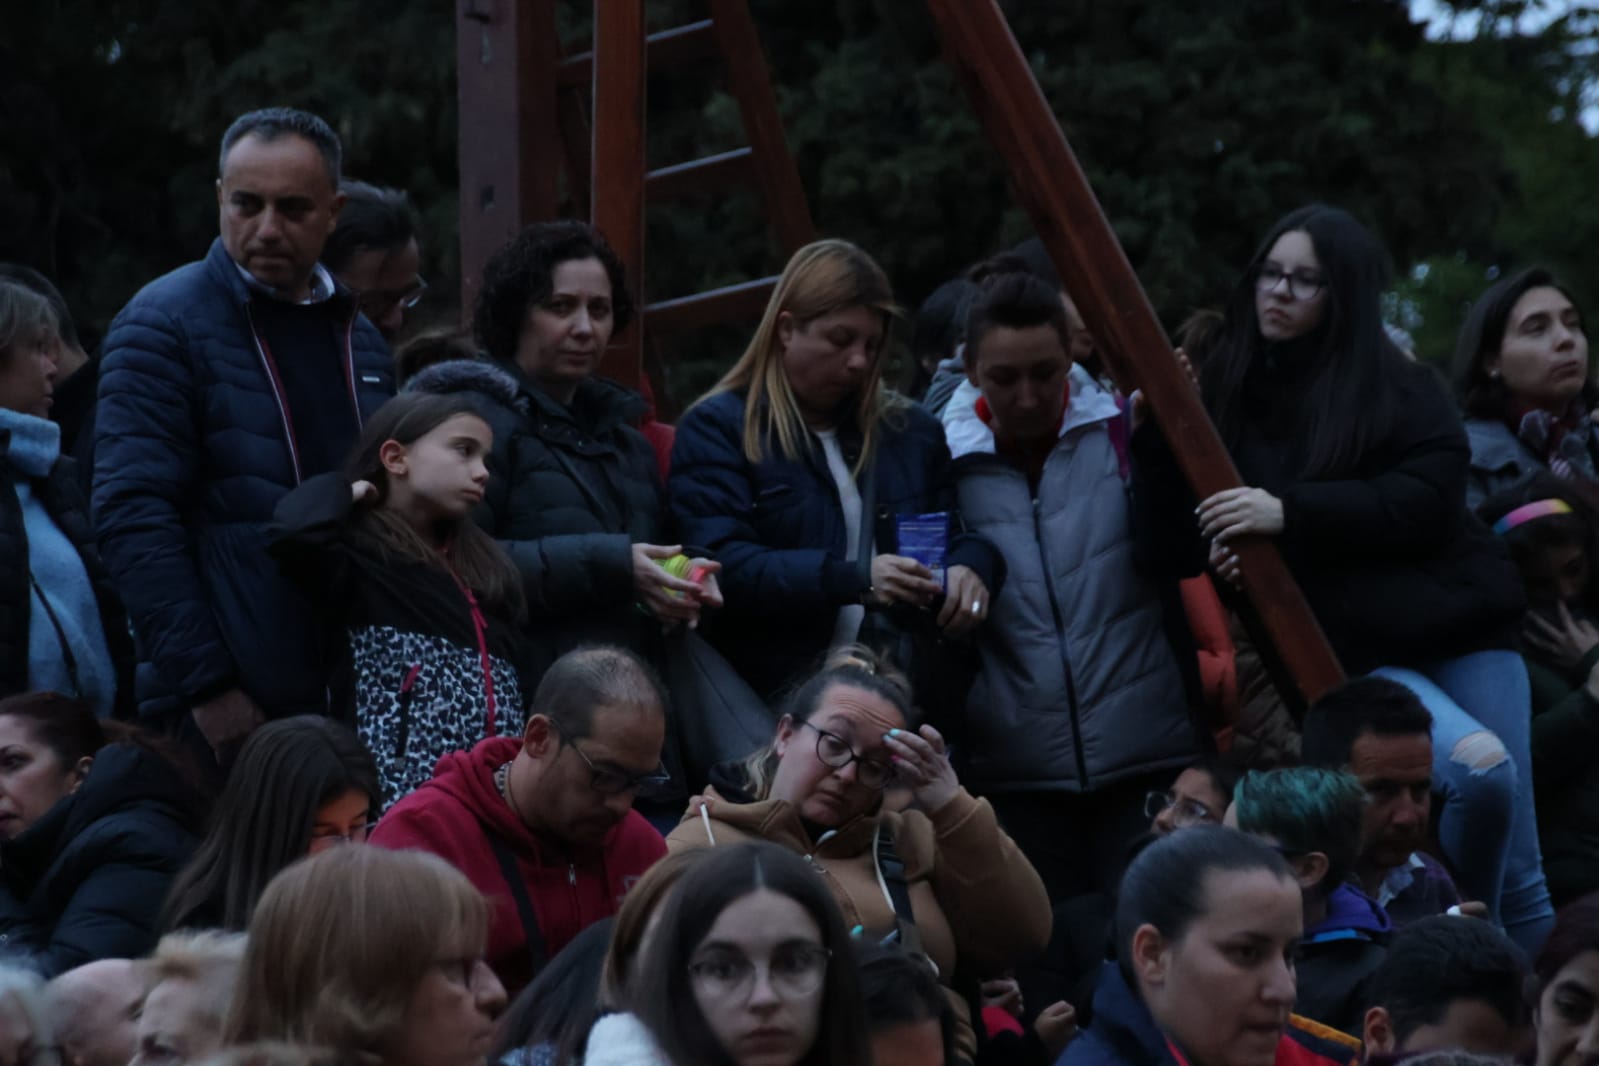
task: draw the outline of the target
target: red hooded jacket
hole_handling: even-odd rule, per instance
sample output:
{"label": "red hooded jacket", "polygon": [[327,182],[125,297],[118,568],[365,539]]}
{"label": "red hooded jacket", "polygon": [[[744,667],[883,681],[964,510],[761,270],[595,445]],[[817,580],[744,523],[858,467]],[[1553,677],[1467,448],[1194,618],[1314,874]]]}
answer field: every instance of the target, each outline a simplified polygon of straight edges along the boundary
{"label": "red hooded jacket", "polygon": [[637,811],[630,811],[596,849],[573,853],[540,840],[519,820],[494,785],[495,770],[515,757],[522,745],[521,737],[495,737],[441,759],[432,779],[390,808],[371,835],[371,843],[391,849],[415,849],[437,854],[462,871],[494,904],[486,960],[512,994],[531,980],[532,961],[517,904],[487,835],[492,832],[505,842],[523,880],[542,936],[545,958],[551,958],[586,926],[616,913],[626,892],[644,871],[667,852],[663,838]]}

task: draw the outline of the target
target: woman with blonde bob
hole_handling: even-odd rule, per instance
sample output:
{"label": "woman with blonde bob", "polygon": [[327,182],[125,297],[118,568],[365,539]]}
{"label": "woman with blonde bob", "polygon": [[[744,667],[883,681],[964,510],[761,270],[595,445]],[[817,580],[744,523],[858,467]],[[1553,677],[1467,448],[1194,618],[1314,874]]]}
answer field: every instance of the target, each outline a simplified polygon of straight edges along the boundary
{"label": "woman with blonde bob", "polygon": [[327,1047],[347,1058],[385,1066],[482,1066],[492,1043],[495,1015],[505,1003],[504,989],[483,960],[490,905],[462,874],[436,856],[359,846],[324,851],[290,867],[271,882],[252,917],[243,969],[226,1030],[227,1044],[278,1041]]}
{"label": "woman with blonde bob", "polygon": [[[986,540],[961,533],[948,474],[950,458],[938,421],[883,386],[881,358],[897,313],[889,281],[872,257],[847,241],[825,240],[803,247],[788,262],[743,358],[680,420],[668,492],[681,539],[712,551],[721,564],[726,613],[711,636],[738,671],[770,700],[811,667],[827,649],[856,641],[877,644],[873,625],[889,616],[898,632],[913,631],[932,638],[965,636],[983,621],[1002,575],[1002,560]],[[902,518],[922,516],[935,526],[944,521],[917,550],[902,535]]]}

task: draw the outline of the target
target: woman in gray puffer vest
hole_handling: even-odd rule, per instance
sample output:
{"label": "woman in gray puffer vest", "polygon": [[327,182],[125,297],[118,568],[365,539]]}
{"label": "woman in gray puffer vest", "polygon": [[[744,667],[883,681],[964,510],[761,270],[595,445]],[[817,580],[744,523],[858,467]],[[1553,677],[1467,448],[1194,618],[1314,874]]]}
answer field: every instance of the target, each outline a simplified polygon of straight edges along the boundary
{"label": "woman in gray puffer vest", "polygon": [[1198,748],[1183,681],[1164,628],[1165,620],[1155,585],[1135,569],[1128,493],[1108,426],[1123,415],[1115,401],[1070,361],[1070,333],[1058,294],[1035,276],[1010,273],[988,279],[967,324],[967,382],[956,392],[944,414],[961,513],[969,529],[992,540],[1004,556],[1010,576],[980,636],[981,670],[968,698],[969,771],[1058,900],[1102,887],[1148,820],[1141,816],[1147,790],[1164,788],[1173,769],[1190,762]]}

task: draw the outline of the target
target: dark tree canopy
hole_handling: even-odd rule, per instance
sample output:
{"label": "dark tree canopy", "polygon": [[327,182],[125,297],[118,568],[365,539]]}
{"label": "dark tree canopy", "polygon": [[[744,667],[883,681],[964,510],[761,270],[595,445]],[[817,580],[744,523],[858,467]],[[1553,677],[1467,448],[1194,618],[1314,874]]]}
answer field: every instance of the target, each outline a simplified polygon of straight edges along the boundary
{"label": "dark tree canopy", "polygon": [[[1507,3],[1487,5],[1486,29],[1471,41],[1429,42],[1401,0],[1145,0],[1117,2],[1006,3],[1017,35],[1158,311],[1172,325],[1192,308],[1218,304],[1268,222],[1293,206],[1317,198],[1347,206],[1384,237],[1400,279],[1392,309],[1427,358],[1442,358],[1468,301],[1495,271],[1546,261],[1567,279],[1592,315],[1599,314],[1599,264],[1585,249],[1599,225],[1589,179],[1599,171],[1599,144],[1578,122],[1585,79],[1581,18],[1563,19],[1533,37],[1508,32]],[[321,112],[344,137],[349,175],[407,189],[422,215],[429,299],[440,316],[457,285],[454,4],[375,5],[361,0],[247,0],[220,7],[155,0],[48,0],[11,6],[0,57],[0,258],[23,260],[58,279],[91,339],[141,283],[202,253],[215,233],[215,143],[231,117],[250,108],[283,103]],[[908,307],[969,263],[1027,235],[1027,225],[937,49],[918,0],[753,1],[752,5],[816,222],[823,233],[848,236],[880,257]],[[646,289],[657,299],[775,271],[782,262],[753,193],[651,208]],[[650,165],[665,165],[742,144],[737,112],[714,64],[651,81]],[[706,384],[741,344],[749,324],[735,324],[676,345],[668,379],[680,404]],[[696,0],[651,0],[651,21],[664,27],[704,16]],[[566,48],[585,47],[587,3],[567,2],[562,12]]]}

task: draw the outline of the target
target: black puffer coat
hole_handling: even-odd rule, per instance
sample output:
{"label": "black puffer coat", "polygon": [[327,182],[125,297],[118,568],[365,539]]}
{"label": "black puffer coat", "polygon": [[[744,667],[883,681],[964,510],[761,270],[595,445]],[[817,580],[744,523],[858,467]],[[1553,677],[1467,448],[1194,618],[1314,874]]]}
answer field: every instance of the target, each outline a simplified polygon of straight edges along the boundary
{"label": "black puffer coat", "polygon": [[582,643],[600,641],[621,644],[648,655],[655,626],[636,610],[631,548],[634,543],[669,543],[656,454],[634,423],[645,414],[646,402],[636,393],[608,380],[592,377],[580,385],[570,406],[558,404],[511,364],[455,360],[427,368],[407,383],[406,392],[475,393],[494,436],[487,493],[473,517],[500,541],[524,577],[532,635],[546,661]]}
{"label": "black puffer coat", "polygon": [[142,958],[157,944],[161,907],[173,880],[196,846],[196,797],[169,764],[145,748],[121,742],[101,749],[79,790],[58,802],[15,840],[0,845],[0,953],[16,957],[48,978],[99,958]]}
{"label": "black puffer coat", "polygon": [[[59,528],[76,549],[95,592],[101,624],[117,673],[117,717],[131,717],[133,710],[133,676],[134,650],[125,615],[97,551],[75,463],[65,458],[57,460],[48,477],[33,480],[33,490]],[[30,625],[32,612],[27,543],[22,508],[16,493],[9,489],[12,473],[0,458],[0,538],[0,698],[28,690]],[[0,438],[0,456],[5,455],[4,441]]]}

